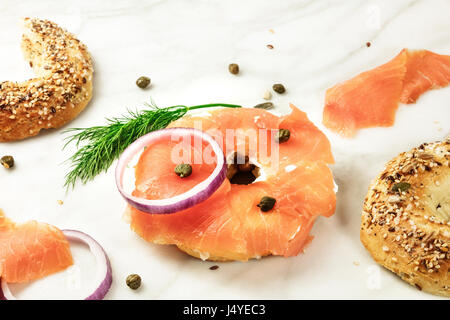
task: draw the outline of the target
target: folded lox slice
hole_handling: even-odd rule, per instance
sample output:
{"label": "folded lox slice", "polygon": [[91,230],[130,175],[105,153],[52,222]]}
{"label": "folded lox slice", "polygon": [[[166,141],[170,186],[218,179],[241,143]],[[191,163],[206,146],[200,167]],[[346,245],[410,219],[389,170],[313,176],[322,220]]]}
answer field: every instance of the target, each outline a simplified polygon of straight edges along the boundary
{"label": "folded lox slice", "polygon": [[97,261],[100,278],[99,285],[85,300],[100,300],[105,297],[112,284],[112,271],[110,262],[106,253],[99,243],[87,234],[76,230],[61,230],[51,225],[35,221],[30,221],[23,223],[14,223],[4,215],[0,209],[0,300],[17,300],[7,285],[11,283],[24,283],[41,278],[65,269],[74,264],[68,240],[81,242],[87,245]]}
{"label": "folded lox slice", "polygon": [[9,283],[25,283],[51,274],[65,269],[73,264],[69,243],[61,230],[49,224],[33,221],[17,224],[5,217],[4,213],[0,209],[0,278]]}
{"label": "folded lox slice", "polygon": [[327,89],[323,114],[323,122],[325,126],[345,137],[355,136],[358,129],[378,126],[385,127],[393,125],[399,102],[408,104],[415,102],[421,94],[429,90],[446,86],[450,83],[450,56],[437,54],[427,50],[413,50],[403,49],[396,57],[387,63],[368,71],[362,73],[351,79]]}

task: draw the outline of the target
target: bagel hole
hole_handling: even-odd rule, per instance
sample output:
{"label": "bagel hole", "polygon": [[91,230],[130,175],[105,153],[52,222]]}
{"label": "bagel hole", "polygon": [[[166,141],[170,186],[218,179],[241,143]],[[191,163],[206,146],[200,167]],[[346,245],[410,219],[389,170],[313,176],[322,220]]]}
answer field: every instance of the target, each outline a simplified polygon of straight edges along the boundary
{"label": "bagel hole", "polygon": [[450,188],[450,174],[448,174],[439,176],[440,183],[433,182],[429,184],[425,191],[426,192],[425,205],[428,212],[430,212],[439,219],[444,222],[450,222],[450,195],[448,191]]}
{"label": "bagel hole", "polygon": [[227,163],[228,167],[227,176],[231,184],[244,185],[248,185],[254,182],[260,175],[260,169],[258,166],[251,162],[248,156],[244,156],[234,152]]}

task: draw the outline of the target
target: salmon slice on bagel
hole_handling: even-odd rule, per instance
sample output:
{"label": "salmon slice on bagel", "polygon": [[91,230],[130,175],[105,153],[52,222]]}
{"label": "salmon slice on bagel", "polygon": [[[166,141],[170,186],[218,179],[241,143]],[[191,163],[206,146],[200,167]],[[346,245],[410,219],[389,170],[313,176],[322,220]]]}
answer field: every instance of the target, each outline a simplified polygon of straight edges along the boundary
{"label": "salmon slice on bagel", "polygon": [[[191,256],[209,261],[246,261],[272,255],[291,257],[300,254],[312,239],[311,230],[319,216],[329,217],[333,215],[336,207],[336,187],[329,166],[334,160],[328,139],[308,118],[304,112],[291,105],[291,114],[278,116],[265,110],[250,108],[223,108],[185,116],[170,124],[168,130],[198,130],[209,135],[218,145],[220,152],[210,159],[209,143],[198,143],[187,134],[180,139],[169,133],[164,139],[154,140],[143,148],[136,165],[129,165],[134,178],[130,176],[132,195],[138,200],[149,201],[156,205],[149,209],[131,204],[126,209],[125,216],[133,231],[147,241],[159,244],[174,245]],[[209,178],[220,164],[220,158],[226,159],[226,176],[208,198],[189,207],[180,205],[175,211],[158,214],[157,204],[165,204],[192,191]],[[189,164],[190,172],[182,178],[175,171],[180,164]]]}

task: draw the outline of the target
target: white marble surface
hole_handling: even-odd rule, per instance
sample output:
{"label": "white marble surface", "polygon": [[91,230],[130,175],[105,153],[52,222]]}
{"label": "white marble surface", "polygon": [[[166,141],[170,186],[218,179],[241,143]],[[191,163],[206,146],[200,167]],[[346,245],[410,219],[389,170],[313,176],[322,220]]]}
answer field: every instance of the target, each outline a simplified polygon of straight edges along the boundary
{"label": "white marble surface", "polygon": [[[93,0],[67,1],[24,1],[2,0],[0,4],[0,80],[19,80],[33,76],[20,52],[20,30],[17,24],[19,17],[32,16],[51,19],[75,33],[88,47],[95,61],[95,85],[94,98],[86,110],[65,128],[103,124],[103,118],[122,114],[127,107],[139,107],[152,96],[159,106],[224,102],[251,106],[262,101],[263,92],[277,82],[285,84],[288,93],[272,97],[278,112],[288,112],[288,102],[296,103],[320,128],[325,89],[334,84],[390,59],[403,48],[423,48],[450,55],[450,0],[410,1],[181,1],[107,1]],[[0,154],[13,154],[18,166],[12,171],[0,170],[0,205],[10,217],[20,221],[37,219],[65,228],[80,229],[94,236],[110,254],[114,275],[114,283],[108,299],[218,298],[223,299],[303,299],[318,298],[433,299],[437,297],[416,290],[375,264],[359,242],[360,211],[369,182],[382,168],[384,163],[398,153],[424,142],[439,139],[450,133],[450,88],[427,92],[415,105],[399,107],[395,127],[362,130],[355,139],[345,140],[325,130],[332,143],[336,162],[332,169],[339,187],[337,213],[330,219],[320,218],[312,232],[316,237],[304,254],[293,258],[272,257],[246,263],[220,263],[220,270],[210,271],[211,263],[190,258],[174,248],[149,244],[138,238],[121,218],[124,204],[116,189],[112,170],[85,186],[79,186],[67,195],[62,187],[67,166],[63,162],[74,151],[70,148],[61,152],[63,144],[61,130],[54,130],[23,142],[0,144]],[[73,245],[76,266],[67,271],[24,286],[12,286],[19,298],[78,298],[89,292],[95,279],[95,262],[84,247]],[[124,285],[128,273],[140,273],[145,285],[134,293]],[[141,90],[135,86],[136,77],[144,74],[150,76],[154,84],[147,90]],[[239,64],[242,72],[237,77],[228,73],[227,67],[232,61]],[[273,44],[274,50],[268,50],[266,44]]]}

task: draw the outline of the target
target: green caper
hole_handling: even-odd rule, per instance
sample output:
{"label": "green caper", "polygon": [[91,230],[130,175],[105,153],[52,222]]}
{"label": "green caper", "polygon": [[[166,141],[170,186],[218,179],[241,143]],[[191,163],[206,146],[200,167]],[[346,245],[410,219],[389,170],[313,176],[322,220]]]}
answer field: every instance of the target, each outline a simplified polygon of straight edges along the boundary
{"label": "green caper", "polygon": [[14,158],[11,156],[3,156],[0,160],[1,165],[8,169],[13,167],[14,165]]}
{"label": "green caper", "polygon": [[274,108],[274,104],[271,102],[264,102],[266,103],[261,103],[254,106],[254,108],[262,109],[269,110],[267,109],[272,109]]}
{"label": "green caper", "polygon": [[239,68],[238,64],[232,63],[231,65],[230,63],[228,68],[230,73],[235,75],[239,73]]}
{"label": "green caper", "polygon": [[289,140],[290,136],[290,131],[286,129],[279,129],[275,136],[275,141],[279,143],[283,143]]}
{"label": "green caper", "polygon": [[281,94],[285,92],[286,91],[284,86],[281,84],[274,84],[273,86],[273,90],[278,93]]}
{"label": "green caper", "polygon": [[271,210],[274,206],[276,202],[276,199],[273,198],[268,196],[265,196],[261,198],[260,202],[257,206],[259,207],[261,211],[266,212]]}
{"label": "green caper", "polygon": [[408,190],[411,186],[409,183],[405,182],[401,182],[394,184],[391,190],[391,191],[396,192],[404,192]]}
{"label": "green caper", "polygon": [[140,76],[136,81],[136,85],[141,88],[143,89],[147,87],[151,83],[151,79],[150,78],[145,76]]}
{"label": "green caper", "polygon": [[192,172],[192,168],[191,165],[187,164],[180,164],[175,167],[175,173],[182,178],[190,176]]}
{"label": "green caper", "polygon": [[126,282],[127,286],[134,290],[137,290],[141,285],[141,278],[139,275],[135,274],[131,274],[126,278]]}

